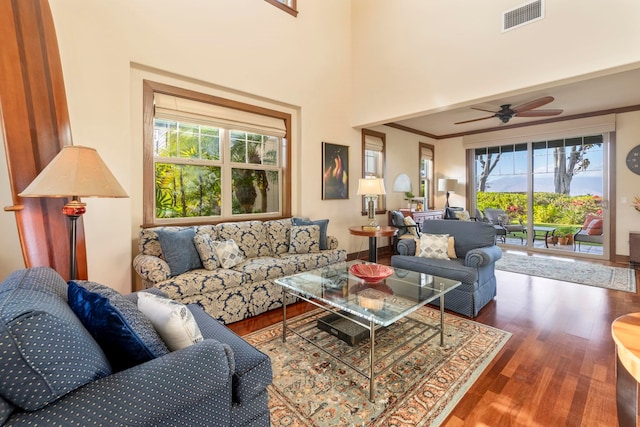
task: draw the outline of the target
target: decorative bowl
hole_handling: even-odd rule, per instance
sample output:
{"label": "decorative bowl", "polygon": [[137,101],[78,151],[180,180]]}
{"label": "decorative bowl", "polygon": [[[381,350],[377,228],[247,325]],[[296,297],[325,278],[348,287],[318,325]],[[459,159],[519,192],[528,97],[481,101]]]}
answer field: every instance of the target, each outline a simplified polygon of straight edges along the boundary
{"label": "decorative bowl", "polygon": [[349,272],[355,276],[361,279],[367,283],[376,283],[380,282],[388,277],[394,273],[394,269],[388,266],[381,265],[377,264],[354,264],[349,268]]}

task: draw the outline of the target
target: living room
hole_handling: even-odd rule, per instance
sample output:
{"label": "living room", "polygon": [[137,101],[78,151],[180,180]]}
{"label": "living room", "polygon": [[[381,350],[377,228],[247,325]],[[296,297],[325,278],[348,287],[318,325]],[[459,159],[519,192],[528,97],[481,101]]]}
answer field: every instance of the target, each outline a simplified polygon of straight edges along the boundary
{"label": "living room", "polygon": [[[51,0],[64,76],[74,144],[95,147],[131,197],[124,199],[90,199],[84,221],[89,277],[126,294],[136,286],[132,264],[143,219],[143,79],[149,80],[288,112],[293,118],[291,145],[292,166],[291,214],[330,220],[329,230],[350,255],[363,249],[363,239],[349,234],[349,226],[363,223],[362,200],[356,193],[360,168],[362,127],[386,134],[386,164],[387,190],[398,173],[410,173],[416,187],[418,179],[416,156],[420,142],[435,146],[436,177],[461,177],[460,190],[465,188],[466,158],[462,137],[435,139],[383,125],[388,122],[454,107],[473,105],[491,99],[597,75],[638,68],[638,6],[630,1],[581,3],[579,11],[562,4],[547,4],[547,17],[535,25],[523,26],[522,31],[502,34],[497,23],[503,10],[518,6],[521,2],[501,1],[489,5],[468,1],[462,14],[459,4],[354,0],[297,1],[298,17],[294,17],[263,1],[161,2],[149,0],[104,0],[89,2]],[[637,178],[625,167],[625,157],[640,137],[640,111],[616,114],[616,158],[612,166],[617,193],[611,204],[637,196]],[[322,200],[320,155],[323,141],[348,146],[350,155],[349,199]],[[10,211],[0,217],[6,247],[0,260],[0,278],[24,266],[14,215]],[[616,244],[612,258],[629,257],[628,236],[637,221],[627,206],[620,206],[615,217]],[[0,201],[4,207],[13,205],[6,162],[0,162]],[[388,191],[387,207],[402,207],[403,195]],[[466,206],[466,192],[458,191],[452,195],[452,205]],[[444,206],[444,194],[438,193],[434,205]],[[605,27],[607,31],[583,30]],[[386,214],[377,218],[386,224]]]}

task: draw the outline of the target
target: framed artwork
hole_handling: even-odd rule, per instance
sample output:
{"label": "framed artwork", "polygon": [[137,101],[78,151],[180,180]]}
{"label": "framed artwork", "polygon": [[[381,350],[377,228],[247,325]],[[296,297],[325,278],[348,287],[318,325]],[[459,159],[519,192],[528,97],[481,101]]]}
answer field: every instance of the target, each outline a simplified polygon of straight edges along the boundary
{"label": "framed artwork", "polygon": [[349,159],[348,146],[341,145],[324,142],[322,144],[322,163],[323,167],[322,186],[322,200],[335,199],[349,199],[349,186],[348,175]]}

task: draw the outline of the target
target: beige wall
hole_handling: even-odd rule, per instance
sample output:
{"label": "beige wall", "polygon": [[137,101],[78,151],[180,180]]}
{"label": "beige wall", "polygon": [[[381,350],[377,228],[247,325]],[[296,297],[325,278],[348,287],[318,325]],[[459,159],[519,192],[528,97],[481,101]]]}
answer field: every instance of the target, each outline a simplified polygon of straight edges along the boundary
{"label": "beige wall", "polygon": [[[583,2],[569,15],[569,2],[547,2],[549,18],[516,33],[500,36],[494,12],[513,6],[512,2],[455,2],[344,0],[300,1],[297,19],[260,0],[92,0],[50,0],[57,33],[75,144],[95,147],[131,197],[127,199],[88,199],[85,218],[89,278],[125,292],[132,287],[131,261],[136,252],[134,241],[142,218],[141,157],[141,77],[146,76],[240,99],[278,106],[298,116],[291,148],[294,160],[293,210],[296,215],[330,219],[329,230],[349,252],[367,248],[365,240],[348,235],[347,226],[364,222],[360,213],[361,199],[356,194],[361,154],[359,125],[385,122],[397,117],[493,95],[638,60],[638,5],[635,1]],[[321,141],[350,146],[350,200],[321,201]],[[427,139],[382,126],[373,128],[388,134],[387,188],[398,173],[409,171],[417,187],[417,169],[414,158],[405,154]],[[0,278],[23,266],[12,213],[0,214],[0,226],[3,230],[3,253],[0,257]],[[464,176],[464,156],[460,141],[436,141],[437,177]],[[4,207],[11,204],[5,161],[0,163],[0,201]],[[637,116],[624,116],[626,146],[640,135]],[[607,31],[568,31],[567,24],[580,21],[580,27],[605,26]],[[388,206],[394,208],[403,196],[392,194]],[[455,192],[451,204],[460,204],[464,196]],[[444,204],[443,195],[437,194],[436,205]],[[621,175],[623,182],[637,177]]]}

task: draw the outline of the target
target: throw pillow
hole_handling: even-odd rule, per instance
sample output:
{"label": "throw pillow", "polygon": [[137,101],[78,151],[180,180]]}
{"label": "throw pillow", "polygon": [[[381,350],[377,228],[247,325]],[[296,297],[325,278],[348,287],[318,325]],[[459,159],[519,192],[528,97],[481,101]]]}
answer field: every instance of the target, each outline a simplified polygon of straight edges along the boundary
{"label": "throw pillow", "polygon": [[450,259],[447,253],[448,249],[449,234],[422,234],[420,238],[420,251],[418,255],[420,257],[439,259]]}
{"label": "throw pillow", "polygon": [[447,253],[448,257],[451,258],[457,258],[457,255],[455,251],[455,240],[453,236],[449,236],[448,240]]}
{"label": "throw pillow", "polygon": [[101,347],[115,371],[120,371],[147,361],[168,353],[167,348],[149,320],[138,310],[135,303],[125,298],[114,290],[106,286],[91,282],[82,282],[70,281],[68,287],[68,297],[69,305],[85,327]]}
{"label": "throw pillow", "polygon": [[600,217],[596,215],[592,214],[586,214],[584,224],[583,222],[582,230],[587,230],[588,227],[591,222],[595,219],[600,219]]}
{"label": "throw pillow", "polygon": [[510,220],[507,214],[499,214],[498,217],[498,223],[501,225],[506,225],[510,223]]}
{"label": "throw pillow", "polygon": [[173,277],[188,271],[202,268],[202,264],[194,243],[195,231],[192,227],[177,231],[159,230],[155,231],[162,249],[164,258],[168,265],[171,271],[170,275]]}
{"label": "throw pillow", "polygon": [[419,236],[418,235],[417,225],[415,221],[411,216],[408,216],[404,218],[404,224],[409,227],[407,229],[409,233],[415,236]]}
{"label": "throw pillow", "polygon": [[586,230],[588,235],[600,235],[602,234],[603,220],[602,218],[596,218],[591,221],[588,226]]}
{"label": "throw pillow", "polygon": [[310,225],[318,225],[320,229],[319,246],[320,250],[328,250],[327,233],[329,220],[325,219],[313,221],[307,219],[301,218],[293,218],[293,225],[297,226]]}
{"label": "throw pillow", "polygon": [[231,240],[225,241],[212,241],[212,244],[215,249],[216,256],[222,268],[229,269],[240,263],[244,260],[244,257],[238,246],[235,241]]}
{"label": "throw pillow", "polygon": [[212,237],[208,234],[196,234],[194,238],[195,246],[200,258],[201,262],[205,269],[210,270],[215,270],[220,266],[213,243]]}
{"label": "throw pillow", "polygon": [[199,342],[203,341],[203,337],[199,328],[190,310],[184,305],[176,301],[146,292],[140,292],[138,296],[138,307],[140,311],[146,315],[162,338],[169,349],[173,351],[185,348]]}
{"label": "throw pillow", "polygon": [[306,225],[304,226],[292,226],[290,233],[290,238],[289,253],[298,254],[316,253],[320,251],[319,243],[320,227],[317,225]]}
{"label": "throw pillow", "polygon": [[457,211],[456,210],[455,215],[458,220],[464,221],[468,221],[470,220],[470,216],[469,212],[465,210],[466,211]]}

